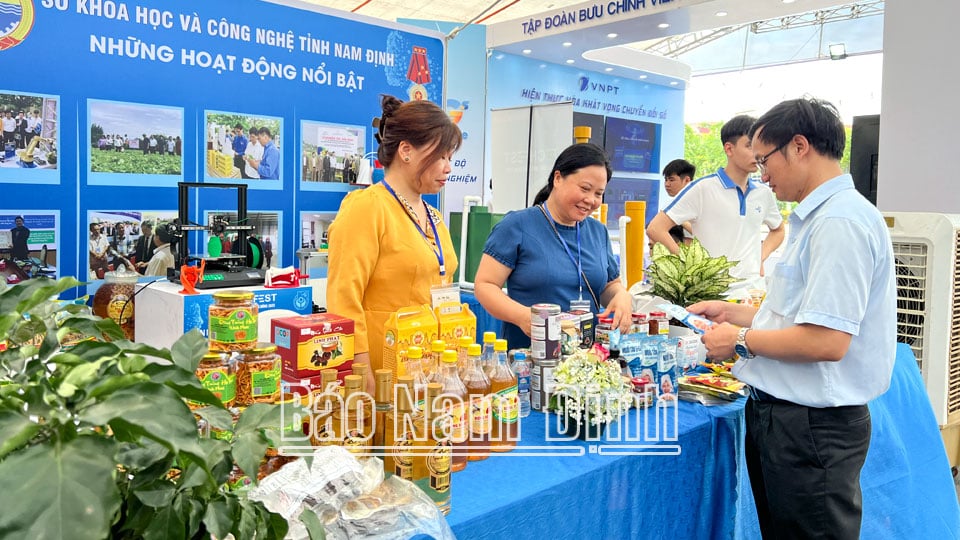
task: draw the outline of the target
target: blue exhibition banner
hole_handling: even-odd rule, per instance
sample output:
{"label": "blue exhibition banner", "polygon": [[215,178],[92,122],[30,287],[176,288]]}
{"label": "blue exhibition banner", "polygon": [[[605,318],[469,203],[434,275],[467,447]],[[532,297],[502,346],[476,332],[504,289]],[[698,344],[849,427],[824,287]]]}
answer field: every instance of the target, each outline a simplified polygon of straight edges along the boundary
{"label": "blue exhibition banner", "polygon": [[[380,113],[380,94],[394,95],[404,100],[425,99],[443,105],[444,44],[441,33],[353,16],[295,1],[225,0],[190,1],[184,0],[0,0],[0,62],[9,68],[0,89],[0,122],[14,126],[0,146],[0,190],[6,209],[60,211],[61,274],[86,276],[89,216],[100,210],[177,211],[177,183],[239,183],[249,185],[248,211],[277,210],[295,216],[302,211],[335,212],[356,177],[359,155],[376,149],[370,122]],[[228,190],[198,190],[189,215],[200,217],[206,209],[228,209],[236,205],[236,196]],[[299,220],[287,219],[276,233],[288,266],[301,236]],[[329,156],[330,170],[312,170],[304,164],[322,164]],[[354,137],[347,140],[336,137],[346,131]]]}

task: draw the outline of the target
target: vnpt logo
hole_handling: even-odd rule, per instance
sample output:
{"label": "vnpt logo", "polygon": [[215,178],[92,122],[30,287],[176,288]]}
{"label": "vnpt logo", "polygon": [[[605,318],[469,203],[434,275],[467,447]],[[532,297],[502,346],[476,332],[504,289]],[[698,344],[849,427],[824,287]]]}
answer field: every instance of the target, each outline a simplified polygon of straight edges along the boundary
{"label": "vnpt logo", "polygon": [[32,29],[35,17],[33,0],[0,0],[0,51],[14,47],[23,41]]}
{"label": "vnpt logo", "polygon": [[590,91],[599,92],[607,94],[618,94],[620,87],[609,84],[598,83],[590,81],[589,77],[581,76],[578,80],[579,91],[581,92]]}

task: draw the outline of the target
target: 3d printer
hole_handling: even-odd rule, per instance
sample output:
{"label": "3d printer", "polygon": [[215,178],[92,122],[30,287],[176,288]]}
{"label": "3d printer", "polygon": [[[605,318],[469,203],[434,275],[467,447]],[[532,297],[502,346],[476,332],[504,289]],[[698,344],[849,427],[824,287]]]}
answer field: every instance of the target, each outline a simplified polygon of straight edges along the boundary
{"label": "3d printer", "polygon": [[[178,218],[171,227],[176,248],[174,254],[175,266],[167,271],[170,281],[180,282],[182,265],[203,265],[202,281],[195,284],[196,289],[205,289],[263,285],[265,278],[263,267],[263,248],[259,240],[248,234],[256,228],[247,224],[247,184],[203,184],[180,182],[178,186]],[[192,223],[189,219],[189,190],[198,188],[237,189],[237,220],[232,224],[226,217],[213,215],[206,225]],[[209,256],[203,257],[189,255],[188,232],[205,231],[210,232]],[[238,235],[229,253],[222,253],[218,236],[229,231],[235,231]]]}

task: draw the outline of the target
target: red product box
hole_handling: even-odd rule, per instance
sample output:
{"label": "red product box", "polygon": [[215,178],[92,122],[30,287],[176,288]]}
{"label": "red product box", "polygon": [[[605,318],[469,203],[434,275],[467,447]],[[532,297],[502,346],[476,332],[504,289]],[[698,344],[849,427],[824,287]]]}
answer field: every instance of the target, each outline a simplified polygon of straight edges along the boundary
{"label": "red product box", "polygon": [[331,313],[323,313],[273,319],[271,323],[271,334],[282,362],[282,374],[285,379],[298,379],[318,377],[323,369],[334,368],[341,372],[350,371],[354,356],[354,321]]}

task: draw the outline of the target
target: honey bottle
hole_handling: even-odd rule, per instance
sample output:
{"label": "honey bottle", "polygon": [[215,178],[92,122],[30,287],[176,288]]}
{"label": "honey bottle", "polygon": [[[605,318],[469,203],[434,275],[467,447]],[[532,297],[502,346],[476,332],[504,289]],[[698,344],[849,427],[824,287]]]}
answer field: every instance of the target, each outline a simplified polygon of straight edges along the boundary
{"label": "honey bottle", "polygon": [[319,387],[312,390],[313,396],[313,414],[311,419],[312,425],[310,429],[311,442],[315,446],[338,444],[334,427],[334,411],[339,408],[339,400],[334,396],[337,392],[334,384],[337,380],[337,369],[323,369],[321,373],[321,379]]}
{"label": "honey bottle", "polygon": [[425,356],[423,367],[424,372],[427,377],[428,382],[440,382],[440,367],[443,353],[446,349],[446,343],[442,340],[432,340],[430,354]]}
{"label": "honey bottle", "polygon": [[417,410],[422,410],[422,403],[424,399],[426,386],[428,381],[423,371],[424,356],[422,347],[412,346],[406,350],[406,374],[413,376],[414,380],[415,399],[414,406]]}
{"label": "honey bottle", "polygon": [[491,408],[492,415],[491,448],[492,452],[506,452],[514,449],[519,431],[519,410],[517,377],[508,366],[507,357],[507,341],[499,338],[495,343],[495,356],[497,363],[490,377],[492,403]]}
{"label": "honey bottle", "polygon": [[377,447],[374,453],[378,453],[387,454],[383,448],[385,442],[385,428],[387,420],[387,415],[393,411],[393,404],[391,399],[392,381],[392,371],[388,369],[382,369],[374,371],[375,377],[376,388],[375,397],[375,415],[374,420],[375,424],[373,446]]}
{"label": "honey bottle", "polygon": [[490,381],[484,373],[480,364],[481,348],[479,344],[474,343],[469,346],[462,380],[468,394],[469,404],[467,416],[468,432],[468,439],[470,450],[468,457],[468,461],[480,461],[489,457],[489,452],[491,425],[491,412]]}
{"label": "honey bottle", "polygon": [[337,407],[333,414],[334,420],[334,429],[342,445],[349,451],[356,454],[365,454],[369,445],[373,438],[373,420],[369,411],[373,409],[368,400],[369,396],[362,391],[362,379],[356,375],[346,375],[344,379],[345,392],[342,407]]}
{"label": "honey bottle", "polygon": [[456,472],[466,469],[469,442],[466,415],[468,408],[467,390],[459,376],[457,368],[457,352],[453,350],[447,350],[443,352],[440,370],[439,382],[442,386],[442,392],[437,407],[442,409],[443,413],[449,417],[449,430],[447,435],[454,444],[451,471]]}

